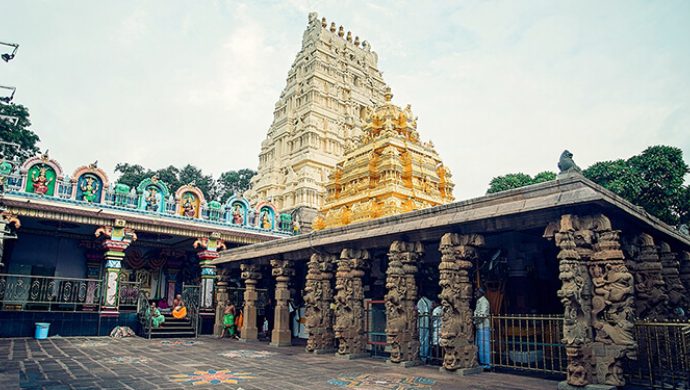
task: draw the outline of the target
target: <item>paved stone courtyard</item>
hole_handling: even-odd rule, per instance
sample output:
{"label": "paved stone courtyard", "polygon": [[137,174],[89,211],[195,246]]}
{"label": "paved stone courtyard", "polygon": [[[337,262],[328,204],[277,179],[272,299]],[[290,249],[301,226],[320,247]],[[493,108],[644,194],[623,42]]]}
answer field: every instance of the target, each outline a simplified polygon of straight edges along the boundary
{"label": "paved stone courtyard", "polygon": [[314,355],[305,353],[301,347],[274,348],[262,343],[244,343],[228,339],[218,340],[212,338],[148,340],[139,338],[112,339],[107,337],[85,337],[63,338],[57,337],[39,341],[32,339],[0,339],[0,389],[154,389],[219,388],[252,390],[323,389],[412,390],[457,389],[544,389],[557,387],[555,381],[498,373],[484,373],[478,376],[464,377],[440,373],[435,367],[396,368],[386,365],[384,361],[375,359],[341,360],[331,355]]}

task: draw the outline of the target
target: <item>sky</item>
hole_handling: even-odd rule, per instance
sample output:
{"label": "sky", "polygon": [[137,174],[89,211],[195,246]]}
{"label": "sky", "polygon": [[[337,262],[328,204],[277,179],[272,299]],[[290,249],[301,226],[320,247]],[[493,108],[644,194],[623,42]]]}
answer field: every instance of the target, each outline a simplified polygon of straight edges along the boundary
{"label": "sky", "polygon": [[0,41],[21,44],[15,60],[0,64],[0,84],[18,87],[14,101],[29,107],[33,130],[41,137],[40,148],[49,150],[67,174],[95,160],[115,179],[114,166],[120,162],[136,163],[153,169],[190,163],[215,176],[230,169],[257,168],[260,145],[272,121],[274,105],[286,83],[286,75],[300,47],[309,12],[314,11],[370,43],[379,56],[379,67],[399,106],[412,105],[422,140],[430,139],[453,174],[457,200],[484,195],[492,177],[512,172],[536,173],[546,170],[555,171],[560,152],[568,148],[582,169],[598,161],[630,157],[657,143],[682,148],[686,162],[690,160],[690,1],[583,1],[349,1],[196,1],[0,0]]}

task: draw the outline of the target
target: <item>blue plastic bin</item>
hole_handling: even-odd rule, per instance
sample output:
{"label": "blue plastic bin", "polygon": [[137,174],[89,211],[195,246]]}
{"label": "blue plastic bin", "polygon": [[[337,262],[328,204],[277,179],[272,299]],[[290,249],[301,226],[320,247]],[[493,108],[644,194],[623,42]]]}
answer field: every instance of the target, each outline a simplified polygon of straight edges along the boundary
{"label": "blue plastic bin", "polygon": [[49,331],[50,323],[46,323],[39,322],[35,323],[36,327],[35,332],[35,339],[46,339],[48,336]]}

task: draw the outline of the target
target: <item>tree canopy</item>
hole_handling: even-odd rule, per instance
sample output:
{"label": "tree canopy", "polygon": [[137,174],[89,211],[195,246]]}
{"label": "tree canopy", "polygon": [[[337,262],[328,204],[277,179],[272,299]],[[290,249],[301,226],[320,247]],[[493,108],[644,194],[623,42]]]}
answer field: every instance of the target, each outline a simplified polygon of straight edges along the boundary
{"label": "tree canopy", "polygon": [[539,173],[533,177],[527,174],[521,173],[514,173],[496,177],[491,180],[489,190],[488,188],[487,193],[493,193],[526,186],[556,179],[556,172],[546,171]]}
{"label": "tree canopy", "polygon": [[[36,154],[39,150],[36,144],[40,139],[30,128],[29,111],[25,106],[17,104],[0,104],[0,135],[0,140],[9,143],[13,143],[19,145],[18,147],[9,146],[5,146],[0,149],[8,160],[16,159],[19,160],[24,160]],[[17,118],[16,123],[10,118],[5,117],[13,117]]]}
{"label": "tree canopy", "polygon": [[[683,159],[682,151],[678,148],[669,146],[658,145],[649,147],[641,153],[626,160],[622,159],[598,162],[592,165],[583,171],[584,176],[635,204],[640,206],[653,215],[672,225],[686,224],[690,222],[690,186],[684,184],[684,176],[690,173],[690,169]],[[557,175],[553,172],[542,172],[533,178],[523,173],[513,173],[493,178],[490,183],[487,193],[492,193],[555,179]]]}
{"label": "tree canopy", "polygon": [[121,163],[116,165],[115,172],[121,173],[116,183],[125,184],[131,187],[136,187],[141,181],[154,175],[167,184],[172,192],[183,185],[192,183],[198,187],[209,201],[216,199],[224,202],[235,193],[240,195],[249,188],[249,180],[257,173],[250,169],[233,170],[222,173],[217,181],[210,175],[205,175],[202,170],[192,165],[188,164],[181,168],[170,166],[156,170],[147,169],[137,164]]}

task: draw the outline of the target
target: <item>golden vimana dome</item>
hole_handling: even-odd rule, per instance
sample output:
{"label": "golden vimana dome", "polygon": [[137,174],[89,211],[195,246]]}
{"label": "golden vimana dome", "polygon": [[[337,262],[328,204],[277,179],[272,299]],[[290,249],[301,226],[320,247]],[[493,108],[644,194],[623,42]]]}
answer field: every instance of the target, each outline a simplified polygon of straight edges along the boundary
{"label": "golden vimana dome", "polygon": [[367,114],[366,123],[361,137],[350,142],[344,156],[337,164],[334,171],[329,175],[326,200],[313,224],[315,230],[336,227],[449,203],[455,199],[452,194],[453,186],[450,171],[446,168],[431,142],[421,142],[417,130],[417,119],[413,114],[410,104],[403,109],[391,103],[392,95],[389,87],[385,94],[385,103],[377,106]]}

